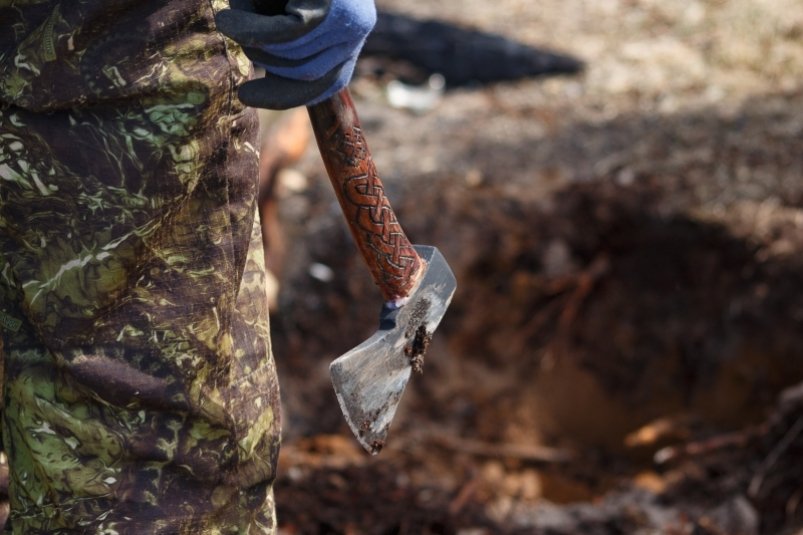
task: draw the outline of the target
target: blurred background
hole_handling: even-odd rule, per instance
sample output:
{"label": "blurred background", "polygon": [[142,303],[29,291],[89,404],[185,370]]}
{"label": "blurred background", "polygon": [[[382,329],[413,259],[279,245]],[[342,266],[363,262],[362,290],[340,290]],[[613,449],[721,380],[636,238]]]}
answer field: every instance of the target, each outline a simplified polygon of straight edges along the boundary
{"label": "blurred background", "polygon": [[795,534],[803,531],[803,7],[799,0],[511,0],[414,3],[380,0],[380,23],[367,45],[351,88],[373,156],[400,221],[414,242],[439,246],[457,275],[459,291],[429,350],[423,374],[410,381],[384,451],[375,458],[364,453],[344,423],[328,378],[328,363],[373,333],[381,300],[349,236],[302,111],[266,118],[263,176],[269,263],[277,279],[272,326],[283,397],[285,438],[276,497],[282,534],[307,534]]}

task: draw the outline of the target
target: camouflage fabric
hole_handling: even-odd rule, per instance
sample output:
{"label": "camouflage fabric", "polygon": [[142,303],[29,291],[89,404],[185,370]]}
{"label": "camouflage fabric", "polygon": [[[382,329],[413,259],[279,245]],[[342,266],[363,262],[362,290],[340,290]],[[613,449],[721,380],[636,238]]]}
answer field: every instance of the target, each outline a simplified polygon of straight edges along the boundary
{"label": "camouflage fabric", "polygon": [[280,432],[277,383],[270,347],[260,227],[256,219],[257,117],[233,96],[234,87],[249,76],[250,66],[239,50],[214,31],[213,12],[226,6],[216,1],[73,0],[0,0],[0,329],[3,355],[2,438],[9,461],[11,515],[5,531],[22,534],[53,533],[155,534],[274,533],[272,490]]}

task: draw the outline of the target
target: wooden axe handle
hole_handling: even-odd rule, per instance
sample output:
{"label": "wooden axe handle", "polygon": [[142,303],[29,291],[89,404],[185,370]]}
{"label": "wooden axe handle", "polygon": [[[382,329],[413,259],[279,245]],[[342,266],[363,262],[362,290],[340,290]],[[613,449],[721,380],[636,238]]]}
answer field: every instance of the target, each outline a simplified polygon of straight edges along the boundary
{"label": "wooden axe handle", "polygon": [[402,229],[385,194],[383,185],[378,175],[363,133],[349,90],[345,88],[330,98],[308,108],[317,143],[328,174],[354,239],[370,270],[374,280],[386,301],[398,303],[408,297],[423,272],[423,262]]}

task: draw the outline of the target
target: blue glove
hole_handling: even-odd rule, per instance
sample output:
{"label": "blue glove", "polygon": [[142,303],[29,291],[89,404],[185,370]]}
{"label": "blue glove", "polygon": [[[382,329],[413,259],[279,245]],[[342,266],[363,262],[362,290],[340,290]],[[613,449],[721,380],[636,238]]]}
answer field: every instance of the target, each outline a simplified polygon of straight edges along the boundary
{"label": "blue glove", "polygon": [[284,109],[321,102],[347,85],[352,77],[357,58],[366,38],[376,23],[376,11],[374,0],[289,0],[282,14],[272,16],[260,14],[250,0],[231,0],[231,9],[221,11],[216,17],[218,30],[241,45],[254,64],[267,70],[265,78],[250,81],[241,86],[238,94],[241,101],[250,106],[274,109]]}

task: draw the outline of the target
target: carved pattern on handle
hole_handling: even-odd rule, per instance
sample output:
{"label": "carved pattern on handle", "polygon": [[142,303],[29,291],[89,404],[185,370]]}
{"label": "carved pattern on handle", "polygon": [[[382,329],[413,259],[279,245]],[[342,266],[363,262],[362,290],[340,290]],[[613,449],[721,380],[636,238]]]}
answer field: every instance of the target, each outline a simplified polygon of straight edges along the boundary
{"label": "carved pattern on handle", "polygon": [[327,101],[309,109],[319,148],[329,175],[351,231],[376,283],[387,301],[393,301],[407,297],[417,281],[422,262],[401,227],[386,196],[348,93],[344,90]]}

